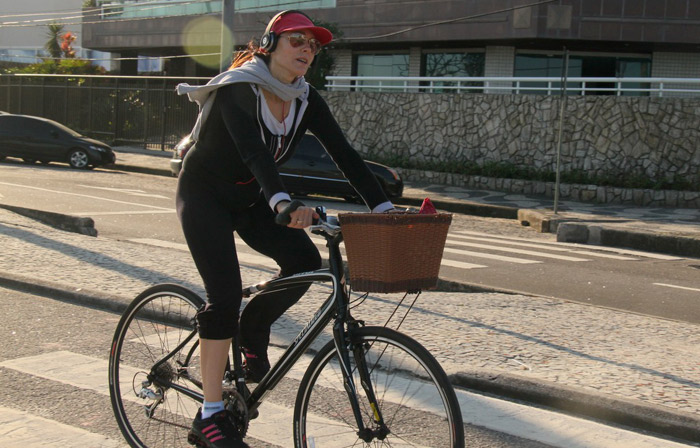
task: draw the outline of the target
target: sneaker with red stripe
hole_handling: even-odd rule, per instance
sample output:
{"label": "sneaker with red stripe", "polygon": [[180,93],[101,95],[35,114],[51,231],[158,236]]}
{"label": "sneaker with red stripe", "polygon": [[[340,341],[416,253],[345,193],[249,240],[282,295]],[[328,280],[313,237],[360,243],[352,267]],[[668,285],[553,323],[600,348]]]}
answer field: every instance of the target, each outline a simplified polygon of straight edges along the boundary
{"label": "sneaker with red stripe", "polygon": [[200,408],[193,422],[192,427],[188,435],[188,443],[199,448],[249,448],[249,446],[243,441],[237,428],[233,421],[233,417],[228,410],[220,411],[208,418],[202,420]]}

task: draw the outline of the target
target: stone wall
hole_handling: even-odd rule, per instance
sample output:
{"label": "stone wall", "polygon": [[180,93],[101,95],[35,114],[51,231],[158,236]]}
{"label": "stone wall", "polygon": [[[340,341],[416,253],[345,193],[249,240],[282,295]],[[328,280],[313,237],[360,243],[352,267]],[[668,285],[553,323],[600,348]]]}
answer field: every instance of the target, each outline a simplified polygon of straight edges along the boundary
{"label": "stone wall", "polygon": [[[470,161],[481,165],[488,161],[505,162],[545,170],[555,171],[560,101],[559,96],[343,92],[323,92],[325,97],[351,142],[364,156],[384,158],[408,158],[419,161],[462,163]],[[700,184],[700,99],[600,96],[569,96],[567,100],[561,146],[561,166],[563,171],[583,170],[593,176],[637,174],[654,178],[680,176],[696,185]]]}

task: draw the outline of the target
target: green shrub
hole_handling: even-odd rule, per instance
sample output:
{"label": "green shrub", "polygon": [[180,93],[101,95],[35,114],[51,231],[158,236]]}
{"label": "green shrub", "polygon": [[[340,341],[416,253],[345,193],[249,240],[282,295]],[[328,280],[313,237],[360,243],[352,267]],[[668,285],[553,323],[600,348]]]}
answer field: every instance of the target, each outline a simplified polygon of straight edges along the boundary
{"label": "green shrub", "polygon": [[104,68],[100,66],[92,65],[90,61],[79,59],[68,58],[59,60],[47,59],[40,63],[32,64],[19,67],[15,67],[6,69],[6,73],[46,74],[105,74]]}
{"label": "green shrub", "polygon": [[[472,161],[417,161],[402,155],[394,155],[386,157],[380,157],[375,154],[369,154],[367,158],[393,167],[460,174],[464,175],[552,182],[556,181],[556,173],[549,170],[539,170],[535,168],[518,165],[507,162],[488,161],[480,165]],[[624,188],[637,188],[659,190],[700,191],[700,185],[695,185],[677,174],[670,179],[662,176],[655,178],[637,173],[611,173],[603,175],[593,175],[578,169],[564,172],[560,174],[560,182],[568,184],[579,184],[605,186]]]}

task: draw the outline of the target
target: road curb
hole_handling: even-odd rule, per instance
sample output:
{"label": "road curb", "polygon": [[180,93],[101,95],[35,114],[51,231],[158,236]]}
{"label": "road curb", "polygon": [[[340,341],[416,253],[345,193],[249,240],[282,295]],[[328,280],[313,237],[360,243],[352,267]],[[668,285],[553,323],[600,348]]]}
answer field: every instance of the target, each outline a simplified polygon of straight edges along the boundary
{"label": "road curb", "polygon": [[557,241],[598,245],[634,249],[680,256],[700,257],[700,239],[679,235],[654,233],[641,230],[619,229],[608,227],[594,223],[576,223],[568,222],[559,224],[557,231]]}
{"label": "road curb", "polygon": [[125,311],[131,299],[126,299],[94,291],[89,291],[81,289],[72,290],[67,290],[65,286],[60,284],[43,281],[39,283],[34,279],[2,271],[0,271],[0,286],[46,297],[64,302],[82,306],[88,306],[92,308],[120,313]]}
{"label": "road curb", "polygon": [[526,209],[518,209],[517,218],[521,225],[528,226],[541,233],[555,233],[559,224],[567,219],[554,214],[548,210]]}
{"label": "road curb", "polygon": [[623,248],[680,256],[695,257],[700,257],[700,239],[680,234],[644,231],[639,229],[614,227],[614,225],[624,225],[627,221],[615,219],[607,220],[587,221],[575,216],[568,216],[554,215],[550,210],[526,209],[519,209],[517,218],[522,224],[530,226],[540,232],[547,233],[556,233],[558,242],[564,242]]}
{"label": "road curb", "polygon": [[695,443],[700,442],[700,419],[693,415],[654,405],[635,401],[616,398],[591,391],[584,391],[568,386],[556,384],[542,380],[533,380],[512,374],[471,371],[449,375],[453,385],[492,395],[535,404],[585,417],[625,426]]}
{"label": "road curb", "polygon": [[97,231],[94,226],[94,219],[87,217],[79,217],[57,213],[38,210],[21,207],[0,204],[0,208],[34,219],[58,229],[86,235],[91,236],[97,236]]}
{"label": "road curb", "polygon": [[144,174],[158,175],[160,176],[173,177],[172,173],[169,169],[165,169],[133,165],[121,164],[117,163],[112,165],[101,167],[104,169],[120,171],[133,172]]}

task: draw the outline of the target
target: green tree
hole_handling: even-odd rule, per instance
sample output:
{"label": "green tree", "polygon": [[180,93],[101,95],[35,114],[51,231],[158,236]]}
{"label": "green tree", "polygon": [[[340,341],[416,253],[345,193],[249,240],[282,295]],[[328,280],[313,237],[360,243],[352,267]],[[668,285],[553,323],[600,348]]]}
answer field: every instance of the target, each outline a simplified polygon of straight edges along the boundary
{"label": "green tree", "polygon": [[44,46],[51,58],[56,60],[60,59],[62,54],[61,47],[59,41],[60,38],[63,33],[64,26],[57,23],[52,23],[48,25],[48,30],[46,34],[49,39],[47,41]]}
{"label": "green tree", "polygon": [[71,59],[58,59],[60,60],[47,59],[40,63],[6,69],[6,73],[46,74],[105,74],[104,67],[93,65],[89,61],[81,59],[69,58]]}

